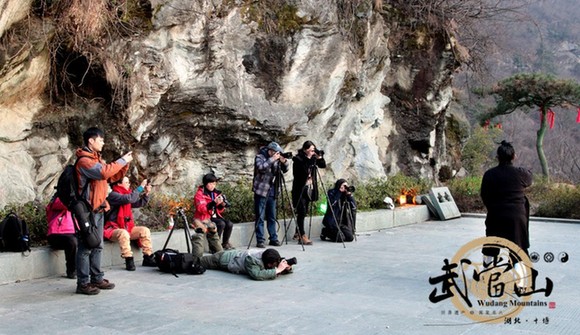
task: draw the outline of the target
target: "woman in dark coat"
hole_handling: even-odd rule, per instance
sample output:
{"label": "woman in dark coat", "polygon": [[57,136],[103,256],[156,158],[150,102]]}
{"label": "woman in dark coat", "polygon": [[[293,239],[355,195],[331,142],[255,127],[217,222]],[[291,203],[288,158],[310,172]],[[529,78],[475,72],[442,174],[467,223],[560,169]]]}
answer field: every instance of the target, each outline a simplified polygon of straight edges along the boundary
{"label": "woman in dark coat", "polygon": [[[507,239],[516,244],[527,253],[529,245],[529,204],[523,190],[532,184],[532,173],[527,169],[513,166],[513,161],[515,157],[515,151],[512,145],[506,141],[502,141],[497,151],[498,166],[490,169],[483,176],[481,188],[481,197],[487,209],[486,226],[486,236],[495,236]],[[498,249],[484,248],[483,253],[487,256],[497,256]]]}
{"label": "woman in dark coat", "polygon": [[304,227],[304,222],[311,202],[316,202],[318,199],[318,179],[316,168],[326,168],[326,160],[323,158],[324,152],[316,149],[314,143],[310,141],[306,141],[293,159],[293,173],[292,196],[293,205],[296,211],[296,220],[298,232],[294,237],[302,244],[311,246],[312,242],[306,234]]}
{"label": "woman in dark coat", "polygon": [[356,227],[356,204],[348,185],[346,179],[338,179],[334,188],[329,190],[327,200],[328,203],[327,210],[323,219],[323,226],[320,237],[323,241],[327,239],[334,242],[349,242],[353,241]]}

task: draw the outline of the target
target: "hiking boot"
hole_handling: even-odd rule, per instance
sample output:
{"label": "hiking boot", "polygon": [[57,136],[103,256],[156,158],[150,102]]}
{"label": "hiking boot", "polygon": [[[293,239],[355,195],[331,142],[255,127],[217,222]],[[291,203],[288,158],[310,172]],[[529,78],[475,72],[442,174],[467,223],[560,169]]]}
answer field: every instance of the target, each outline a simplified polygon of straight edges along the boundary
{"label": "hiking boot", "polygon": [[95,295],[99,293],[100,291],[100,289],[91,285],[92,284],[85,284],[83,285],[77,285],[76,293],[79,294],[91,295]]}
{"label": "hiking boot", "polygon": [[126,270],[131,271],[135,271],[136,269],[135,263],[134,262],[134,258],[132,257],[127,257],[125,258]]}
{"label": "hiking boot", "polygon": [[155,260],[154,255],[143,255],[143,259],[142,266],[149,267],[156,267],[157,265]]}
{"label": "hiking boot", "polygon": [[258,248],[265,248],[265,246],[264,242],[258,242],[256,246]]}
{"label": "hiking boot", "polygon": [[281,246],[281,243],[277,240],[271,240],[269,243],[270,246]]}
{"label": "hiking boot", "polygon": [[115,284],[111,283],[106,279],[102,279],[102,281],[89,284],[93,287],[103,290],[110,290],[114,288],[115,286]]}
{"label": "hiking boot", "polygon": [[305,233],[298,242],[304,245],[312,245],[313,243],[307,236]]}

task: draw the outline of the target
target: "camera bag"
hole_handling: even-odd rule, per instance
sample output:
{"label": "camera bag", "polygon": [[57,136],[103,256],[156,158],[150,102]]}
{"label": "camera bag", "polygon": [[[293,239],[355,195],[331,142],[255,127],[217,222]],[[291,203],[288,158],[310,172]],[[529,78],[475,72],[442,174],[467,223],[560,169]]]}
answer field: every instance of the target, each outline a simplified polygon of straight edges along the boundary
{"label": "camera bag", "polygon": [[168,273],[171,273],[177,277],[176,273],[197,274],[202,274],[206,271],[204,268],[194,263],[194,258],[192,253],[181,253],[177,250],[166,248],[165,249],[156,251],[154,255],[156,263],[160,271]]}
{"label": "camera bag", "polygon": [[77,233],[87,248],[92,249],[98,247],[102,241],[102,237],[98,230],[92,209],[92,206],[84,199],[73,199],[69,207],[70,212],[71,212]]}
{"label": "camera bag", "polygon": [[170,273],[177,277],[177,273],[182,273],[199,275],[205,273],[205,268],[195,262],[194,256],[191,252],[192,247],[191,236],[188,223],[184,212],[181,208],[176,212],[182,219],[184,227],[185,238],[187,247],[187,253],[183,253],[176,249],[166,248],[177,224],[173,224],[166,241],[162,249],[154,252],[155,261],[160,271],[167,273]]}

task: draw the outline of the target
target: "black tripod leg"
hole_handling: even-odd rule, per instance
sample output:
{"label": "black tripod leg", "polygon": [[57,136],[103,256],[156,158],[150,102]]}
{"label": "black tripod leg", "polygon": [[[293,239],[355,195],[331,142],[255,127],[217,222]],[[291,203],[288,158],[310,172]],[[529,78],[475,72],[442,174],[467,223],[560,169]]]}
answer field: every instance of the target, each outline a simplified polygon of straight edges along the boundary
{"label": "black tripod leg", "polygon": [[[326,188],[322,180],[322,178],[319,170],[317,166],[315,164],[314,168],[323,191],[327,199],[327,203],[330,208],[334,221],[337,225],[338,232],[337,237],[337,239],[339,234],[340,234],[342,238],[341,238],[343,245],[344,248],[346,248],[346,244],[344,243],[344,239],[342,236],[342,232],[340,229],[339,220],[337,220],[336,214],[334,211],[332,204],[330,203],[330,199],[328,199],[328,193]],[[341,219],[342,221],[342,217],[341,215]],[[338,240],[335,241],[338,242]],[[310,235],[310,230],[309,233]]]}
{"label": "black tripod leg", "polygon": [[348,222],[347,222],[351,231],[353,235],[354,240],[357,241],[356,232],[356,226],[352,211],[351,207],[350,209],[350,204],[348,204],[347,214],[348,216]]}
{"label": "black tripod leg", "polygon": [[315,203],[314,201],[310,201],[309,204],[309,221],[308,234],[308,238],[311,239],[311,235],[312,221],[313,210]]}
{"label": "black tripod leg", "polygon": [[192,253],[193,245],[193,241],[190,239],[192,238],[189,227],[189,224],[186,216],[185,213],[182,213],[183,219],[184,231],[186,244],[188,253]]}
{"label": "black tripod leg", "polygon": [[[297,223],[296,215],[294,206],[288,194],[288,192],[285,181],[284,176],[280,171],[279,173],[279,177],[281,182],[280,185],[280,193],[283,199],[284,199],[285,196],[290,208],[292,214],[292,218],[291,218],[289,223],[287,225],[285,219],[285,215],[284,218],[284,227],[285,225],[284,237],[283,241],[285,240],[287,245],[288,241],[288,231],[291,226],[292,222],[292,220]],[[303,251],[305,251],[304,245],[303,245],[301,241]],[[286,208],[282,208],[283,212]]]}
{"label": "black tripod leg", "polygon": [[171,231],[170,229],[169,234],[163,247],[162,250],[166,249],[170,239],[172,235],[176,225],[175,223],[171,228]]}
{"label": "black tripod leg", "polygon": [[341,208],[340,221],[334,221],[337,222],[337,233],[335,242],[339,242],[338,241],[339,236],[343,245],[343,248],[346,248],[346,245],[344,239],[344,235],[341,229],[342,223],[343,217],[344,219],[345,210],[344,203],[343,203]]}

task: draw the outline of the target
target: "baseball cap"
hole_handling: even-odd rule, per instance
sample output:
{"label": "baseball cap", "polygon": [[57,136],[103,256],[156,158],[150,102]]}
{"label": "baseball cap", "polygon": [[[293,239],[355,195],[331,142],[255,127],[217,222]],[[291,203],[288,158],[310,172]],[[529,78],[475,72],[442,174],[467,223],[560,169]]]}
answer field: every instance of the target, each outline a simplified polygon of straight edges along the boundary
{"label": "baseball cap", "polygon": [[279,144],[275,142],[270,142],[272,143],[268,144],[267,148],[276,152],[282,152],[283,150]]}

